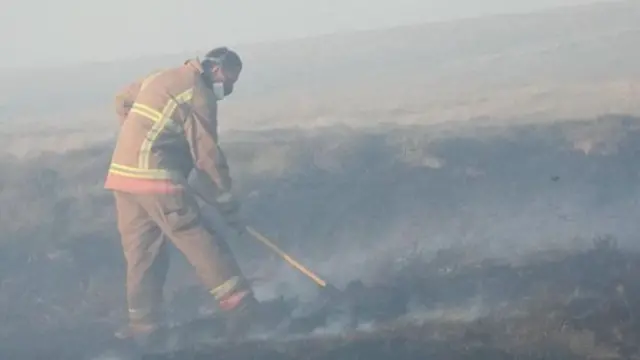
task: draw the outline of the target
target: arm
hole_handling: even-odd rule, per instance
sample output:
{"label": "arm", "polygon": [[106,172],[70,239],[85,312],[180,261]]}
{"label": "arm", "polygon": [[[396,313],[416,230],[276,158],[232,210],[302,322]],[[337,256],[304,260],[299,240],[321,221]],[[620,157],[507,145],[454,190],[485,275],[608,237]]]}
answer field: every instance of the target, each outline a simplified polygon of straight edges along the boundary
{"label": "arm", "polygon": [[125,120],[134,102],[137,95],[140,90],[142,85],[142,81],[136,81],[123,88],[116,94],[115,101],[115,108],[121,125]]}
{"label": "arm", "polygon": [[159,74],[163,71],[157,71],[147,76],[132,83],[121,89],[116,95],[115,100],[115,104],[116,112],[119,118],[121,126],[125,120],[131,108],[132,107],[139,92]]}
{"label": "arm", "polygon": [[221,201],[231,196],[232,181],[229,172],[229,168],[225,157],[217,142],[217,105],[215,99],[207,95],[203,90],[196,87],[191,102],[190,116],[185,120],[185,133],[190,149],[194,164],[194,168],[190,184],[205,201],[213,205],[219,206]]}

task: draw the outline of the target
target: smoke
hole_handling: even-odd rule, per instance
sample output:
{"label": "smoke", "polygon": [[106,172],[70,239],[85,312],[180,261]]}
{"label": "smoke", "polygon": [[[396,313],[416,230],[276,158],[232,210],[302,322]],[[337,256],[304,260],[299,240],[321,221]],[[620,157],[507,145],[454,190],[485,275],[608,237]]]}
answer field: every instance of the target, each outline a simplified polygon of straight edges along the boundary
{"label": "smoke", "polygon": [[[637,246],[633,238],[640,228],[634,215],[639,212],[637,180],[640,168],[633,154],[639,146],[634,137],[635,119],[610,117],[588,121],[493,129],[476,128],[441,131],[432,127],[386,128],[369,131],[332,130],[280,135],[271,133],[269,139],[254,138],[257,153],[264,162],[270,143],[280,143],[285,137],[288,151],[278,151],[278,165],[286,159],[287,167],[280,166],[277,174],[252,173],[241,165],[253,156],[245,149],[243,159],[235,159],[239,172],[252,179],[243,181],[239,188],[250,189],[252,196],[247,200],[248,217],[298,260],[338,287],[344,288],[352,281],[383,282],[415,259],[426,261],[447,253],[451,262],[461,264],[479,262],[488,258],[514,261],[530,253],[584,249],[600,237],[613,237],[621,247]],[[260,246],[242,245],[237,251],[259,265],[257,272],[268,273],[268,281],[255,289],[263,299],[284,295],[313,299],[318,289],[309,279]],[[431,317],[460,312],[456,309],[428,309]],[[479,314],[497,304],[476,304],[471,308]],[[328,328],[329,332],[341,327],[339,321]],[[589,151],[584,150],[583,143],[589,143]]]}
{"label": "smoke", "polygon": [[[393,284],[401,273],[407,277],[416,261],[433,264],[429,271],[446,273],[455,267],[495,258],[510,263],[532,253],[581,249],[591,245],[595,237],[612,237],[623,248],[638,247],[633,238],[640,228],[637,220],[640,164],[635,157],[640,147],[634,118],[621,118],[499,129],[439,129],[435,127],[395,127],[360,130],[333,128],[301,132],[281,130],[234,137],[225,146],[243,205],[243,214],[250,224],[276,242],[286,252],[341,290],[357,279],[367,284]],[[118,301],[124,302],[121,251],[116,247],[114,225],[108,218],[107,198],[92,198],[95,184],[103,180],[96,169],[95,152],[75,154],[76,161],[89,160],[84,177],[65,178],[66,171],[59,172],[58,191],[34,205],[11,196],[30,193],[32,182],[3,180],[12,190],[3,192],[7,203],[22,204],[20,210],[56,208],[60,217],[74,219],[76,212],[88,221],[69,223],[68,233],[41,225],[40,233],[57,233],[55,240],[46,237],[47,261],[29,255],[29,265],[19,264],[18,247],[7,243],[2,263],[3,301],[22,311],[51,319],[48,323],[70,322],[71,313],[53,309],[81,308],[76,317],[112,321]],[[318,293],[318,286],[255,240],[227,238],[245,273],[254,281],[254,288],[260,300],[297,298],[304,306],[311,306]],[[398,321],[415,322],[443,319],[468,322],[505,309],[500,296],[482,297],[463,287],[450,290],[455,303],[434,303],[427,307],[411,305]],[[182,320],[211,312],[211,299],[201,287],[193,270],[174,248],[168,288],[187,300],[170,304]],[[346,313],[337,313],[313,336],[332,336],[353,328]],[[23,239],[38,250],[32,231],[25,234],[6,232],[6,237]],[[284,339],[277,328],[256,333],[258,339]],[[54,167],[69,163],[63,155],[49,155],[45,160]],[[362,331],[379,326],[366,320],[357,327]],[[20,284],[57,284],[47,287],[33,286],[26,291]],[[26,169],[40,169],[40,163],[27,163]],[[62,237],[74,239],[61,245],[55,241]],[[576,139],[575,133],[587,133],[586,138]],[[203,291],[191,294],[192,287]],[[15,269],[31,269],[18,274]]]}

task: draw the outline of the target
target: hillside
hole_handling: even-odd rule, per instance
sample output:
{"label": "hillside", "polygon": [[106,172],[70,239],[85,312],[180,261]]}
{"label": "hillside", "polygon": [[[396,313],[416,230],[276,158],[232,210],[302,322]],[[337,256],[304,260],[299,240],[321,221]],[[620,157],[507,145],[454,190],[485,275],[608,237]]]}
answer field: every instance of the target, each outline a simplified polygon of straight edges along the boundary
{"label": "hillside", "polygon": [[[354,304],[379,316],[381,331],[372,333],[366,317],[360,334],[306,339],[281,344],[276,334],[249,347],[221,347],[233,358],[260,357],[278,359],[293,359],[299,346],[315,349],[315,359],[330,359],[333,350],[348,358],[366,355],[372,340],[389,339],[388,351],[395,351],[409,359],[418,359],[435,347],[442,358],[477,359],[477,352],[504,359],[550,359],[542,356],[521,357],[530,351],[555,353],[576,352],[577,359],[606,359],[599,348],[614,352],[620,344],[632,345],[640,332],[635,318],[617,326],[618,316],[601,307],[615,301],[618,281],[630,292],[622,311],[637,311],[640,298],[636,278],[638,266],[638,221],[640,117],[606,117],[575,122],[503,127],[470,127],[454,130],[441,126],[388,126],[367,130],[336,126],[328,129],[230,132],[224,142],[245,214],[250,223],[343,290],[352,281],[362,280],[376,295],[355,295]],[[7,358],[32,359],[14,354],[59,353],[62,359],[80,359],[79,354],[104,341],[124,316],[123,258],[118,239],[112,196],[101,188],[111,144],[104,143],[76,151],[46,154],[27,160],[3,156],[0,184],[0,353]],[[260,299],[269,300],[280,296],[309,298],[314,292],[313,285],[250,238],[228,238],[248,275],[263,280],[255,286]],[[189,319],[212,307],[184,258],[172,247],[172,262],[166,294],[172,319]],[[579,255],[597,239],[613,239],[620,249],[613,256],[608,250],[594,258]],[[426,319],[418,329],[388,322],[405,312],[408,318]],[[339,317],[317,330],[328,335],[341,328]],[[498,342],[477,344],[476,330]],[[401,305],[384,302],[397,294]],[[591,319],[584,330],[583,314]],[[199,358],[186,354],[176,359]],[[565,255],[578,261],[562,261]],[[624,339],[614,339],[620,331]],[[506,315],[504,305],[513,311]]]}
{"label": "hillside", "polygon": [[[551,119],[561,117],[586,117],[608,112],[638,113],[640,51],[636,45],[640,39],[640,4],[633,1],[563,8],[531,14],[495,16],[374,31],[331,35],[300,40],[236,46],[246,61],[246,69],[235,95],[224,103],[221,125],[222,129],[341,123],[358,125],[384,122],[425,123],[474,119]],[[24,129],[26,124],[38,123],[38,128],[64,128],[103,132],[115,129],[111,106],[114,92],[129,81],[158,67],[175,65],[192,54],[178,54],[111,63],[86,64],[64,69],[45,69],[23,72],[0,73],[0,105],[2,121]]]}
{"label": "hillside", "polygon": [[[640,359],[639,283],[640,146],[640,2],[628,1],[545,11],[533,14],[496,16],[262,44],[238,45],[247,66],[234,96],[223,102],[221,146],[225,151],[247,221],[345,292],[345,303],[329,302],[326,311],[308,320],[291,317],[316,295],[315,286],[250,238],[229,237],[224,226],[215,230],[229,242],[274,323],[244,344],[212,343],[212,322],[183,335],[201,344],[197,349],[174,348],[151,359],[209,359],[215,354],[230,359],[425,359]],[[0,71],[0,143],[0,238],[0,357],[21,360],[40,358],[80,359],[113,346],[105,343],[125,318],[124,259],[117,230],[113,196],[102,188],[117,129],[111,102],[118,87],[158,67],[178,64],[190,54],[177,54],[125,61],[29,71]],[[165,290],[168,320],[184,321],[212,313],[216,309],[209,293],[199,285],[195,272],[171,245],[172,262]],[[220,220],[208,206],[202,209],[206,220],[218,225]]]}

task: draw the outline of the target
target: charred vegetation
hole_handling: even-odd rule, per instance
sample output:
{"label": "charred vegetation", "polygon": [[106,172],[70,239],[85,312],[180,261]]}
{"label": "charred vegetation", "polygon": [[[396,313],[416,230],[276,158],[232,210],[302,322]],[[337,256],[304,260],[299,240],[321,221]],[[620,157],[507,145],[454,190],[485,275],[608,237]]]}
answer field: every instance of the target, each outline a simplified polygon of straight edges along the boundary
{"label": "charred vegetation", "polygon": [[[285,315],[313,297],[312,286],[247,238],[231,242],[250,276],[265,278],[258,291],[270,306],[279,335],[238,345],[200,344],[203,350],[179,350],[173,358],[195,359],[222,353],[225,358],[308,359],[376,358],[472,358],[513,359],[628,358],[637,355],[639,289],[637,279],[640,256],[636,251],[638,176],[638,119],[627,115],[548,124],[505,127],[475,126],[392,126],[363,129],[333,127],[310,130],[276,130],[261,132],[230,132],[223,137],[247,217],[260,229],[278,239],[281,246],[304,259],[344,290],[347,302],[326,306],[324,312],[293,321]],[[114,220],[111,196],[101,188],[109,155],[108,143],[63,154],[47,154],[28,160],[5,157],[2,165],[14,171],[1,172],[0,299],[0,351],[9,358],[31,358],[43,353],[74,359],[99,347],[122,316],[124,267]],[[175,317],[190,318],[207,300],[198,298],[194,277],[176,253],[167,295]]]}

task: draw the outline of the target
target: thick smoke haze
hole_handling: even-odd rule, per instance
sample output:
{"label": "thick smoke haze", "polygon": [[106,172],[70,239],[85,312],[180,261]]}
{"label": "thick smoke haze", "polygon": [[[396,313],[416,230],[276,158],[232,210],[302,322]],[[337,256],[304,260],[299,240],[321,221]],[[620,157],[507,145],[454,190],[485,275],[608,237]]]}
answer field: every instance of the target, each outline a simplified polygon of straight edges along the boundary
{"label": "thick smoke haze", "polygon": [[248,0],[236,2],[193,0],[180,2],[140,0],[135,2],[117,0],[106,3],[87,3],[76,0],[61,0],[54,3],[43,0],[29,1],[5,0],[0,17],[0,51],[4,56],[0,61],[0,67],[16,67],[45,66],[133,58],[145,55],[167,54],[206,49],[214,44],[254,43],[272,40],[298,38],[326,33],[371,29],[500,13],[522,12],[567,5],[590,4],[595,0],[557,0],[517,1],[493,0],[480,2],[468,0],[445,1],[441,0],[403,0],[395,1],[335,0],[320,2],[310,1],[278,0],[256,3]]}
{"label": "thick smoke haze", "polygon": [[[243,2],[113,2],[89,5],[63,0],[53,4],[8,2],[0,15],[0,141],[4,146],[0,161],[0,215],[0,354],[60,353],[67,359],[109,337],[126,319],[124,259],[115,220],[114,198],[103,186],[119,125],[112,108],[117,89],[157,68],[173,66],[215,45],[235,43],[246,65],[234,94],[219,106],[220,144],[227,156],[244,217],[253,227],[356,300],[325,315],[328,322],[308,333],[282,336],[279,327],[255,331],[255,340],[333,337],[352,326],[352,314],[362,310],[356,329],[367,336],[381,334],[376,315],[402,329],[465,327],[498,314],[500,322],[513,314],[557,313],[538,308],[550,299],[564,305],[588,292],[640,295],[632,263],[625,262],[638,250],[640,102],[639,4],[633,1],[603,2],[549,0],[533,2],[488,0],[365,2],[358,0],[314,2],[275,0],[267,4]],[[206,217],[233,249],[260,298],[270,305],[292,305],[294,318],[318,309],[317,286],[251,237],[232,237],[215,212],[205,207]],[[216,313],[216,305],[182,255],[170,245],[172,261],[165,293],[168,319],[176,322]],[[495,15],[561,6],[585,5],[531,14]],[[533,326],[534,337],[549,333]],[[581,254],[598,243],[599,252]],[[306,36],[333,32],[339,34],[310,38]]]}

